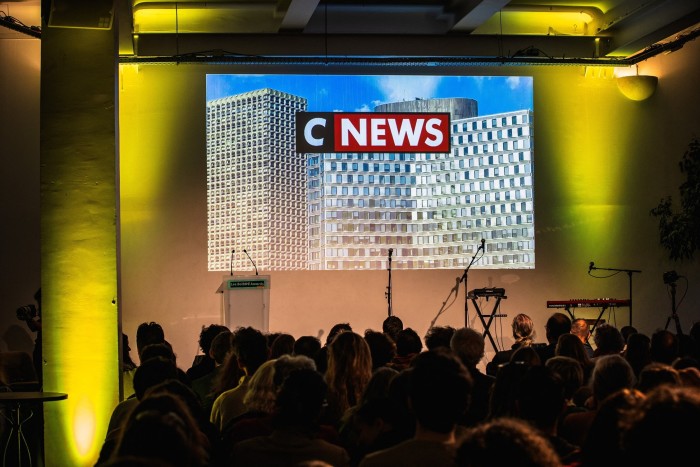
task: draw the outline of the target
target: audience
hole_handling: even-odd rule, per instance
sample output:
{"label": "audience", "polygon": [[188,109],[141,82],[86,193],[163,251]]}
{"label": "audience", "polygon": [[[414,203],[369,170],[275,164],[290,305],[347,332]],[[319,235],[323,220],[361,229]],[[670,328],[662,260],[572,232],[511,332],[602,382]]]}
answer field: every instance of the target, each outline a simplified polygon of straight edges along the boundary
{"label": "audience", "polygon": [[[667,330],[657,330],[650,338],[636,331],[624,337],[616,327],[604,323],[595,329],[595,357],[591,360],[585,349],[587,322],[555,312],[546,323],[548,348],[533,346],[534,324],[524,313],[513,319],[514,346],[498,356],[509,359],[495,366],[495,377],[479,371],[485,350],[483,334],[471,328],[433,327],[424,335],[426,350],[416,332],[396,318],[383,322],[383,333],[368,329],[363,337],[353,332],[348,322],[335,325],[326,341],[325,371],[319,371],[314,359],[320,357],[321,342],[311,335],[295,340],[290,334],[276,333],[274,340],[254,328],[238,328],[233,332],[214,324],[202,328],[198,341],[205,355],[197,358],[188,373],[201,376],[191,381],[177,365],[176,355],[157,322],[142,323],[137,333],[138,367],[128,357],[128,340],[123,341],[122,367],[132,370],[134,394],[115,407],[97,464],[101,466],[144,465],[220,467],[226,465],[284,465],[369,467],[382,465],[518,465],[588,467],[601,465],[630,466],[680,463],[690,456],[700,410],[700,366],[691,351],[680,352],[680,338]],[[393,341],[388,332],[391,324],[402,327]],[[557,335],[553,356],[547,356]]]}
{"label": "audience", "polygon": [[331,329],[326,339],[325,345],[320,349],[315,362],[318,371],[324,374],[326,371],[328,363],[328,347],[336,336],[344,332],[352,332],[352,326],[348,323],[336,323]]}
{"label": "audience", "polygon": [[386,334],[395,342],[397,340],[399,332],[403,330],[404,328],[402,320],[398,317],[394,315],[387,317],[383,322],[382,327],[382,331]]}

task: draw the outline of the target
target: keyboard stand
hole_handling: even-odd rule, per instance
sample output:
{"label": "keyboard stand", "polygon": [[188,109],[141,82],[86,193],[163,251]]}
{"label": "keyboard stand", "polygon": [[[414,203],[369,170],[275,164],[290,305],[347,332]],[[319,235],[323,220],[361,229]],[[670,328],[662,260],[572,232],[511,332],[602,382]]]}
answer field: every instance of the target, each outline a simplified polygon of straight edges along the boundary
{"label": "keyboard stand", "polygon": [[[469,295],[471,300],[484,329],[482,336],[486,338],[487,336],[495,352],[499,351],[498,347],[490,332],[490,327],[492,324],[495,317],[505,317],[506,315],[497,313],[499,308],[501,299],[508,298],[505,296],[501,296],[495,297],[494,305],[490,314],[486,315],[482,314],[477,301],[478,296],[474,295]],[[488,320],[484,319],[488,317]]]}

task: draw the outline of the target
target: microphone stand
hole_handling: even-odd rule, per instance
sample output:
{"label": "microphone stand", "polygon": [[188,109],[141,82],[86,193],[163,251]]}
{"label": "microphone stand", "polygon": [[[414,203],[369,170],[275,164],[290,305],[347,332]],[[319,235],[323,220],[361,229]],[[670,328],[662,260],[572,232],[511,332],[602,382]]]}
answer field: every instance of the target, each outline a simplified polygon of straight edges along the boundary
{"label": "microphone stand", "polygon": [[388,283],[387,290],[385,294],[388,304],[388,316],[392,316],[392,277],[391,275],[392,271],[391,266],[393,249],[390,247],[388,257]]}
{"label": "microphone stand", "polygon": [[641,273],[641,270],[624,269],[610,268],[602,268],[591,265],[589,270],[599,270],[615,272],[625,272],[628,274],[629,282],[629,303],[630,301],[629,310],[629,325],[632,326],[632,313],[633,309],[632,307],[633,303],[632,296],[632,285],[633,273]]}
{"label": "microphone stand", "polygon": [[[479,246],[467,267],[465,269],[463,275],[459,279],[458,284],[464,281],[464,305],[465,323],[465,327],[469,327],[468,316],[468,299],[469,301],[468,292],[468,288],[467,284],[468,280],[468,273],[471,266],[477,261],[477,256],[483,245],[483,241],[481,246]],[[482,254],[483,257],[483,251]]]}

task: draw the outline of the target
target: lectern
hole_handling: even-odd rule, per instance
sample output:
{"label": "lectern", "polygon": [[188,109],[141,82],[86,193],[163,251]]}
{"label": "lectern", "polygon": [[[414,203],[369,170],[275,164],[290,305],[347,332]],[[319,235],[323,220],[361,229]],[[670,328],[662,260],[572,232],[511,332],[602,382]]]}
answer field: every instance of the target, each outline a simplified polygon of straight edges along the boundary
{"label": "lectern", "polygon": [[268,332],[269,324],[269,309],[270,275],[255,275],[253,276],[224,276],[223,280],[216,292],[222,294],[222,306],[223,324],[233,331],[239,327],[252,327],[262,332]]}

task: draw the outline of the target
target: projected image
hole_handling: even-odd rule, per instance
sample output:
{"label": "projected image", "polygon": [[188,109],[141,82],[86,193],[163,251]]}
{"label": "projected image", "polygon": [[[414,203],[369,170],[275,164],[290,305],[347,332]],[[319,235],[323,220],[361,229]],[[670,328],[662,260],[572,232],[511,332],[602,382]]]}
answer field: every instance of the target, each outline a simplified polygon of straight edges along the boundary
{"label": "projected image", "polygon": [[[475,259],[472,269],[532,269],[535,265],[533,175],[533,77],[311,75],[207,74],[206,121],[208,235],[208,269],[216,271],[351,270],[420,269],[464,269]],[[386,114],[410,114],[449,113],[447,152],[299,152],[303,142],[297,140],[296,118],[299,112]]]}

